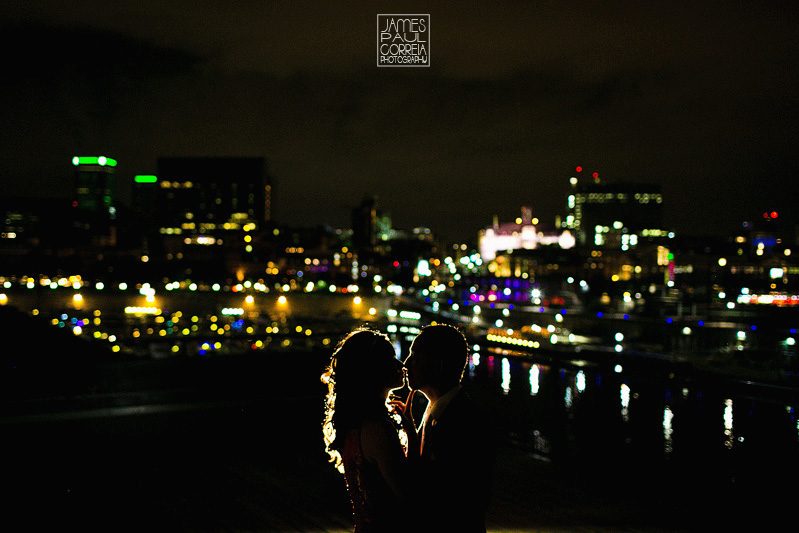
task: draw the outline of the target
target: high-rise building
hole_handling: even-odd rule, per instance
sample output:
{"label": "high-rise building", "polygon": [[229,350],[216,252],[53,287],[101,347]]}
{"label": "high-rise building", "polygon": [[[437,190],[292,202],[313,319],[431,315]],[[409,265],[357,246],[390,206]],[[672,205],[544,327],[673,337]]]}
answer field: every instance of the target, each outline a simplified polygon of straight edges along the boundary
{"label": "high-rise building", "polygon": [[59,246],[72,247],[75,241],[75,229],[71,223],[75,211],[68,199],[54,198],[26,197],[5,197],[0,199],[0,249],[7,248],[29,249],[41,246],[48,249],[53,249]]}
{"label": "high-rise building", "polygon": [[265,157],[171,157],[158,159],[156,178],[141,178],[149,183],[140,183],[142,189],[156,183],[157,195],[157,215],[159,231],[166,234],[213,234],[221,230],[257,229],[271,220],[271,185],[267,171]]}
{"label": "high-rise building", "polygon": [[147,233],[154,231],[157,232],[160,222],[157,215],[158,205],[159,188],[157,176],[153,175],[135,175],[133,181],[131,192],[132,210],[140,229]]}
{"label": "high-rise building", "polygon": [[585,183],[575,178],[571,179],[571,189],[567,197],[568,214],[563,226],[575,232],[579,245],[626,247],[635,244],[640,235],[661,234],[663,225],[663,199],[660,186],[656,184],[622,183],[601,183],[596,175],[591,182]]}
{"label": "high-rise building", "polygon": [[116,193],[115,172],[117,161],[111,158],[103,156],[75,156],[72,160],[75,171],[75,183],[73,205],[75,209],[73,220],[76,229],[84,231],[93,244],[101,246],[116,246],[116,212],[115,199]]}
{"label": "high-rise building", "polygon": [[116,212],[114,205],[116,190],[114,173],[117,165],[116,160],[103,156],[95,156],[87,157],[75,156],[72,160],[75,170],[75,190],[74,206],[93,215],[113,219]]}

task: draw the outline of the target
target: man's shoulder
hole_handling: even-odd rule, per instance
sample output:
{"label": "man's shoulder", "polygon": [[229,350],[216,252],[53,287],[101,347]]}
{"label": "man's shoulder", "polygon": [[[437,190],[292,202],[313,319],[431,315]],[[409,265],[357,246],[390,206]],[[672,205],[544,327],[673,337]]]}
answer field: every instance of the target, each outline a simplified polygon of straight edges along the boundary
{"label": "man's shoulder", "polygon": [[473,399],[473,398],[466,390],[461,389],[452,400],[447,407],[441,417],[441,422],[448,422],[457,423],[464,422],[470,425],[482,425],[490,420],[488,412],[483,405]]}
{"label": "man's shoulder", "polygon": [[477,414],[485,410],[483,406],[479,404],[465,388],[461,388],[458,392],[452,399],[448,407],[454,412],[470,412],[473,414]]}
{"label": "man's shoulder", "polygon": [[460,426],[465,428],[469,428],[469,432],[474,433],[474,437],[480,436],[481,440],[485,439],[491,442],[495,439],[497,430],[495,422],[495,418],[484,404],[477,400],[467,390],[461,390],[451,403],[448,409],[451,408],[448,414],[452,425]]}

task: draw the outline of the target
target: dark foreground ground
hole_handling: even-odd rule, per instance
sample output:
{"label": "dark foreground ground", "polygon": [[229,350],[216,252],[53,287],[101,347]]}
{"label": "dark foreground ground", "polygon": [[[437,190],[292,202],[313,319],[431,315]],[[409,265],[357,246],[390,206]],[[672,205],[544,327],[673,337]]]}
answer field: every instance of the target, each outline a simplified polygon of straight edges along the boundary
{"label": "dark foreground ground", "polygon": [[[285,354],[259,359],[221,360],[189,365],[173,362],[117,364],[102,368],[90,393],[5,401],[0,419],[3,450],[1,475],[4,491],[1,526],[4,531],[161,531],[186,532],[351,531],[351,518],[343,480],[325,460],[319,429],[323,389],[318,381],[319,363],[298,365],[290,359],[299,355]],[[510,443],[503,443],[499,454],[488,521],[489,531],[706,531],[747,524],[763,531],[782,521],[796,495],[795,487],[774,490],[769,472],[738,490],[735,484],[717,479],[699,463],[684,477],[645,465],[617,469],[613,464],[567,465],[543,462]]]}

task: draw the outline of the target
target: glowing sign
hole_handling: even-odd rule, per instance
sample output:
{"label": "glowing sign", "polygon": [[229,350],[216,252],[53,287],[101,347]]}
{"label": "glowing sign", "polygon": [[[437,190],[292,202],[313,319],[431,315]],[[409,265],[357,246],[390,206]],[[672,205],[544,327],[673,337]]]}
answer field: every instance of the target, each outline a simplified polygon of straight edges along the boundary
{"label": "glowing sign", "polygon": [[153,175],[138,175],[134,177],[134,182],[137,183],[156,183],[157,181],[157,176]]}
{"label": "glowing sign", "polygon": [[117,165],[117,161],[111,158],[108,158],[104,156],[94,157],[79,156],[75,156],[72,160],[73,165],[77,166],[82,165],[94,165],[116,167]]}

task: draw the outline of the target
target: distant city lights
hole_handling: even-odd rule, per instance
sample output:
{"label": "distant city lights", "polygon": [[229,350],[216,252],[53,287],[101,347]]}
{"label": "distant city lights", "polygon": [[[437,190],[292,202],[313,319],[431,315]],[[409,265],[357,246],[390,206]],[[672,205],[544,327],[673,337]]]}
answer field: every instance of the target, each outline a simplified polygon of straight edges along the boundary
{"label": "distant city lights", "polygon": [[161,314],[161,310],[155,307],[137,306],[129,306],[125,308],[125,314],[142,315],[157,315]]}
{"label": "distant city lights", "polygon": [[[222,218],[208,218],[203,206],[187,204],[177,211],[180,220],[159,222],[151,230],[169,246],[148,246],[125,252],[150,281],[140,282],[99,264],[102,254],[112,255],[111,247],[97,252],[98,266],[88,278],[54,272],[0,277],[0,305],[26,299],[47,312],[43,298],[57,300],[58,311],[74,314],[98,300],[121,302],[105,316],[83,324],[60,318],[53,324],[89,338],[110,339],[104,325],[122,322],[120,337],[141,339],[179,335],[276,334],[281,329],[311,336],[311,327],[283,324],[289,315],[303,313],[307,295],[330,295],[353,319],[371,322],[384,312],[391,332],[410,335],[424,320],[421,312],[396,309],[401,306],[424,310],[425,322],[447,318],[465,325],[480,338],[504,345],[490,348],[511,353],[515,347],[565,350],[580,344],[597,345],[608,351],[663,349],[665,345],[647,344],[640,332],[621,320],[633,320],[644,309],[660,307],[666,330],[686,347],[698,345],[703,333],[721,322],[707,320],[705,304],[731,323],[724,341],[738,350],[758,345],[762,333],[739,317],[755,310],[746,305],[799,306],[795,283],[799,269],[790,262],[791,251],[775,232],[780,213],[770,208],[755,211],[757,230],[734,235],[730,249],[707,251],[705,261],[696,261],[688,251],[678,250],[673,231],[659,227],[657,216],[664,198],[657,188],[628,184],[599,183],[599,173],[576,165],[562,206],[569,209],[552,224],[533,215],[533,206],[522,206],[520,215],[502,224],[497,218],[478,235],[478,251],[466,243],[433,247],[404,256],[393,245],[388,229],[378,232],[374,256],[360,252],[351,230],[339,230],[322,251],[308,239],[265,224],[240,205]],[[134,175],[132,188],[147,202],[161,195],[194,197],[202,189],[200,180],[180,175],[166,177],[160,173]],[[75,174],[111,176],[118,161],[106,156],[74,156]],[[213,310],[182,320],[168,309],[180,305],[180,291],[188,291],[195,302],[212,290]],[[231,254],[239,254],[230,273],[208,280],[196,260]],[[5,245],[13,248],[32,238],[21,223],[9,224],[2,232]],[[184,344],[165,345],[164,352],[230,351],[226,340],[187,348]],[[697,279],[712,279],[708,301],[695,304],[686,297],[696,289]],[[571,318],[586,316],[599,324],[597,336],[589,339],[569,330],[586,327]],[[795,333],[782,332],[778,341],[786,352],[795,353]],[[253,350],[265,347],[270,341],[255,338],[246,340]],[[224,208],[225,196],[215,193],[207,199]],[[622,205],[643,209],[637,221]],[[279,341],[283,347],[298,343],[296,338]],[[608,216],[588,215],[592,209],[603,210]],[[270,298],[258,296],[275,291],[278,300]],[[119,321],[119,310],[124,304],[126,317]],[[414,230],[414,239],[430,233]],[[19,299],[16,290],[28,294]]]}

